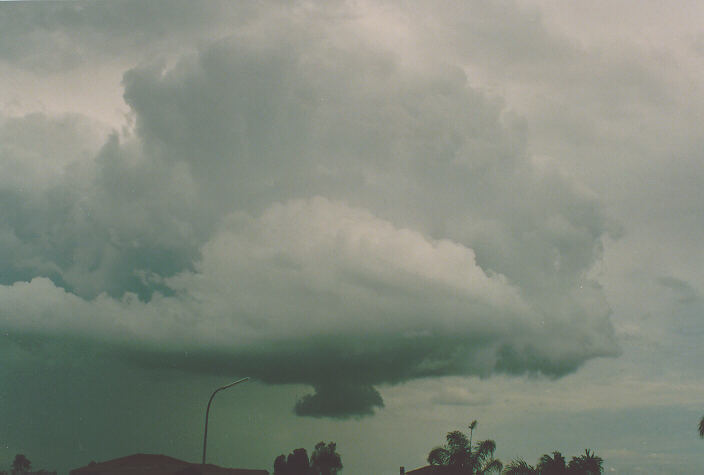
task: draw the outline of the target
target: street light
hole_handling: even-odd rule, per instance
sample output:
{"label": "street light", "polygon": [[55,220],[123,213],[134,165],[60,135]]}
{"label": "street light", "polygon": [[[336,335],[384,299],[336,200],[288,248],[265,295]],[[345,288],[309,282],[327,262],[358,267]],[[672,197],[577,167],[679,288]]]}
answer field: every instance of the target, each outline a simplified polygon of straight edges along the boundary
{"label": "street light", "polygon": [[207,434],[208,430],[208,421],[210,406],[215,395],[219,391],[227,389],[235,385],[249,380],[249,377],[246,377],[219,388],[214,391],[211,396],[207,406],[205,421],[204,440],[203,445],[203,449],[202,464],[205,465],[206,455]]}

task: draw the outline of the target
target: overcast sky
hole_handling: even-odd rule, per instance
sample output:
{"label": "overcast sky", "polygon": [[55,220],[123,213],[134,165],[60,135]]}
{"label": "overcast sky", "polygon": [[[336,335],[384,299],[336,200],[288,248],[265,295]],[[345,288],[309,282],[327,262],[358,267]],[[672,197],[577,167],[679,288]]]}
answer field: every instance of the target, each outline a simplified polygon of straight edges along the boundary
{"label": "overcast sky", "polygon": [[578,2],[518,0],[494,2],[198,2],[186,1],[36,2],[0,4],[0,359],[0,467],[8,466],[16,453],[25,453],[36,468],[68,469],[137,452],[159,453],[199,461],[204,408],[212,389],[246,375],[254,381],[218,395],[211,412],[208,460],[223,466],[271,469],[275,456],[322,441],[336,440],[347,475],[390,474],[423,465],[429,450],[443,442],[445,433],[479,419],[477,437],[497,440],[497,456],[506,462],[519,455],[533,464],[541,454],[559,450],[569,458],[589,447],[605,459],[608,473],[697,473],[704,447],[695,430],[704,408],[704,272],[704,133],[704,6],[699,2],[590,1]]}

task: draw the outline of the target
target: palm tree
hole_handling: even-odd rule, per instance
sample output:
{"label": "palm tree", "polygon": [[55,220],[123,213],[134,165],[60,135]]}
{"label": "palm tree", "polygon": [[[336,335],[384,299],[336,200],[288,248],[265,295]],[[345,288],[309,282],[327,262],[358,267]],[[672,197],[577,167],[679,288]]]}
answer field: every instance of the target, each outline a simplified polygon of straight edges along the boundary
{"label": "palm tree", "polygon": [[536,468],[529,464],[524,460],[520,458],[512,460],[504,469],[503,475],[539,475],[540,473]]}
{"label": "palm tree", "polygon": [[559,451],[553,451],[551,456],[547,454],[542,455],[537,465],[537,469],[541,475],[563,475],[567,473],[567,468],[565,459]]}
{"label": "palm tree", "polygon": [[472,446],[471,437],[478,422],[474,421],[469,425],[470,437],[459,431],[453,431],[446,434],[447,443],[443,446],[432,449],[428,456],[427,460],[430,465],[450,467],[458,473],[475,475],[501,471],[503,467],[501,462],[493,457],[496,447],[495,441],[491,440],[480,441]]}
{"label": "palm tree", "polygon": [[475,429],[478,423],[477,420],[473,420],[469,425],[468,427],[470,431],[469,444],[470,448],[472,444],[473,429],[474,430]]}
{"label": "palm tree", "polygon": [[603,459],[595,455],[593,451],[586,449],[584,455],[572,457],[567,467],[569,472],[582,475],[597,475],[603,473]]}
{"label": "palm tree", "polygon": [[704,417],[702,417],[699,423],[699,434],[701,438],[704,438]]}

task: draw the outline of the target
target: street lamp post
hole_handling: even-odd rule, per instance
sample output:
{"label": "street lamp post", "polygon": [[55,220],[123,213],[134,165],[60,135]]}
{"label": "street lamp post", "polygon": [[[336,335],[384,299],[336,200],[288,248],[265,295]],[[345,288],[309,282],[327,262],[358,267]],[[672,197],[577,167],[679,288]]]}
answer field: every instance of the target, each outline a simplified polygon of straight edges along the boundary
{"label": "street lamp post", "polygon": [[211,396],[207,406],[205,420],[204,440],[203,445],[203,449],[202,464],[205,464],[206,458],[206,449],[207,439],[208,425],[208,421],[210,406],[214,397],[216,393],[222,390],[227,389],[235,385],[249,380],[249,377],[246,377],[219,388],[214,391]]}

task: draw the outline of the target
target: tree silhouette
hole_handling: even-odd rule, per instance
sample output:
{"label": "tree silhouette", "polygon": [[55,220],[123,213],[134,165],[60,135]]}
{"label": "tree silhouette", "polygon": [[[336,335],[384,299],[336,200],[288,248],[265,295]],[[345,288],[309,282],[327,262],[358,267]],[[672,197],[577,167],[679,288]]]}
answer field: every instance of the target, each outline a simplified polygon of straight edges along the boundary
{"label": "tree silhouette", "polygon": [[297,475],[302,474],[310,474],[310,465],[308,456],[307,451],[303,448],[298,448],[293,451],[287,458],[287,466],[289,473]]}
{"label": "tree silhouette", "polygon": [[504,469],[503,474],[506,475],[539,475],[540,472],[534,467],[526,462],[524,459],[519,458],[511,461]]}
{"label": "tree silhouette", "polygon": [[343,468],[340,455],[336,451],[336,444],[333,442],[326,444],[322,441],[315,445],[314,451],[311,456],[311,463],[314,475],[334,475]]}
{"label": "tree silhouette", "polygon": [[507,465],[503,473],[505,475],[595,475],[603,473],[603,459],[595,455],[594,452],[587,449],[583,455],[572,457],[571,461],[567,465],[563,455],[558,451],[552,452],[552,456],[547,454],[542,455],[535,468],[520,458],[514,460]]}
{"label": "tree silhouette", "polygon": [[500,472],[503,467],[501,462],[493,457],[496,447],[495,440],[486,440],[477,442],[473,447],[470,441],[477,424],[475,420],[469,425],[470,435],[469,439],[463,432],[453,431],[446,434],[447,443],[443,446],[433,448],[426,459],[430,465],[450,467],[456,472],[464,474],[484,474],[490,472]]}
{"label": "tree silhouette", "polygon": [[699,428],[698,426],[699,432],[699,434],[701,438],[704,438],[704,417],[702,417],[699,423]]}
{"label": "tree silhouette", "polygon": [[469,445],[471,448],[472,442],[473,430],[475,429],[478,423],[477,420],[473,420],[469,425],[468,427],[470,431],[469,441]]}
{"label": "tree silhouette", "polygon": [[312,473],[307,452],[304,448],[296,448],[287,457],[282,454],[277,457],[274,462],[274,475],[312,475]]}
{"label": "tree silhouette", "polygon": [[287,475],[287,464],[285,455],[282,454],[275,458],[274,465],[274,475]]}
{"label": "tree silhouette", "polygon": [[322,441],[316,444],[310,460],[305,449],[301,448],[296,449],[286,457],[285,455],[281,454],[274,460],[274,475],[335,475],[343,468],[341,457],[336,451],[336,444],[333,442],[326,444]]}
{"label": "tree silhouette", "polygon": [[547,454],[542,455],[536,467],[538,471],[541,475],[563,475],[567,473],[567,467],[565,457],[558,451],[553,451],[551,456]]}
{"label": "tree silhouette", "polygon": [[25,455],[21,454],[17,454],[11,466],[13,475],[16,474],[23,474],[29,472],[31,467],[31,463]]}
{"label": "tree silhouette", "polygon": [[597,475],[603,473],[603,459],[595,455],[593,451],[586,449],[583,455],[572,457],[568,465],[568,469],[569,473],[584,475]]}

